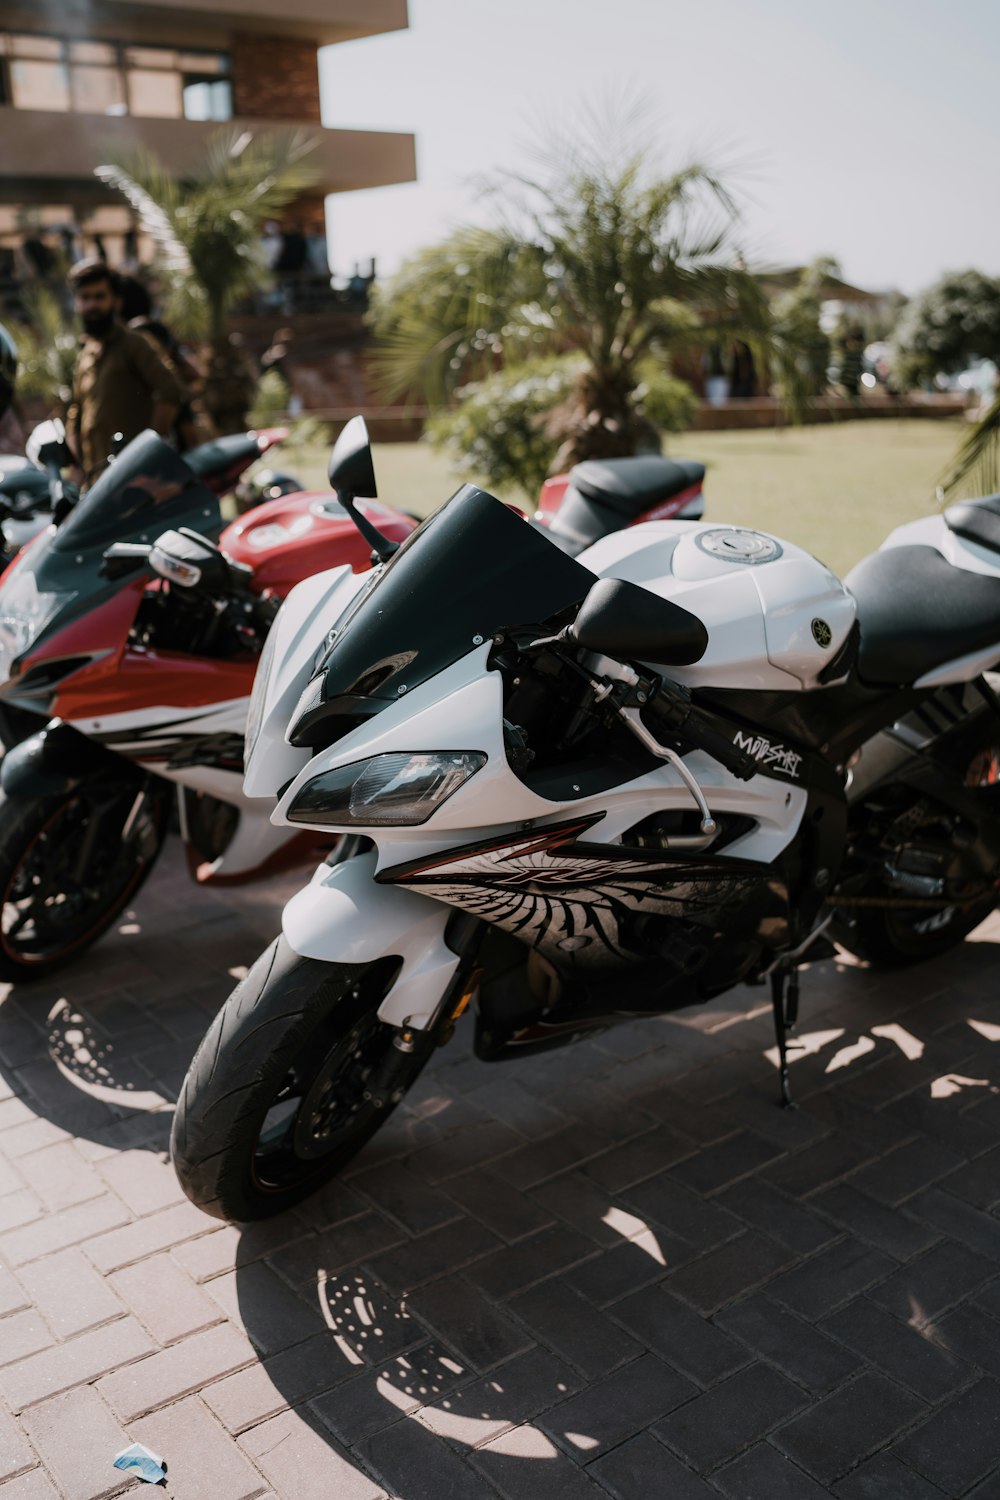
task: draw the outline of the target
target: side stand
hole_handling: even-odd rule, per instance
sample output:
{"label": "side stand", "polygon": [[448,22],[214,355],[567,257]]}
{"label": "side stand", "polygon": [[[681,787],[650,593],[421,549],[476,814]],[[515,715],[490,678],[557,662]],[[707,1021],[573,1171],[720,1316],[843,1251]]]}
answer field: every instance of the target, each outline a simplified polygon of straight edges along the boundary
{"label": "side stand", "polygon": [[799,1003],[799,974],[797,966],[790,969],[778,968],[771,972],[770,981],[775,1033],[779,1058],[780,1103],[783,1108],[795,1108],[791,1095],[787,1051],[787,1035],[797,1024]]}

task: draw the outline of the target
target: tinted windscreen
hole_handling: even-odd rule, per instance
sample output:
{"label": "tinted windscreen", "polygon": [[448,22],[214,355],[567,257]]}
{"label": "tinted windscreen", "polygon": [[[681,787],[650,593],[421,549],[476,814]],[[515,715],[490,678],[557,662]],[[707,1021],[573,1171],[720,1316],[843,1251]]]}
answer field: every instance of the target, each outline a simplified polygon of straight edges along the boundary
{"label": "tinted windscreen", "polygon": [[180,455],[155,433],[148,429],[130,442],[85,495],[55,535],[53,546],[59,552],[82,551],[97,546],[107,546],[116,541],[154,541],[165,530],[182,524],[214,537],[222,524],[217,497],[200,482]]}
{"label": "tinted windscreen", "polygon": [[585,597],[595,576],[568,557],[515,513],[482,490],[466,485],[403,543],[344,624],[329,651],[324,666],[323,700],[347,699],[344,711],[366,711],[360,700],[368,700],[367,712],[396,699],[402,686],[409,691],[474,649],[475,645],[504,629],[541,623]]}

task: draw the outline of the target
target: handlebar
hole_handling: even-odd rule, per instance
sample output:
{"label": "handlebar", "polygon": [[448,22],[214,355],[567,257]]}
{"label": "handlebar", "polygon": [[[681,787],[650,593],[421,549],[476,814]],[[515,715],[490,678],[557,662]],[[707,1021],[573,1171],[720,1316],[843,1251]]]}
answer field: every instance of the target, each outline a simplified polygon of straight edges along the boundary
{"label": "handlebar", "polygon": [[703,750],[741,780],[750,780],[757,772],[757,764],[753,757],[736,746],[718,726],[718,721],[711,715],[693,705],[688,697],[674,685],[662,682],[650,701],[651,714],[673,732],[678,732],[696,748]]}

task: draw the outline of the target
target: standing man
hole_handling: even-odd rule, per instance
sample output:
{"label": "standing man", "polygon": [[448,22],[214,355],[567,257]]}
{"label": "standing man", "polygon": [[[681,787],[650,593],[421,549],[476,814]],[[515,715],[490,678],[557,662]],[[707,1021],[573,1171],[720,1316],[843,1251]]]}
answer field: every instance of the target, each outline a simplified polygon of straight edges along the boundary
{"label": "standing man", "polygon": [[104,261],[89,258],[75,265],[67,278],[84,334],[74,376],[72,402],[67,417],[67,440],[83,472],[85,482],[91,483],[104,469],[114,436],[119,431],[127,441],[149,426],[165,437],[171,432],[183,397],[183,388],[171,363],[159,354],[145,337],[123,326],[118,317],[119,277]]}

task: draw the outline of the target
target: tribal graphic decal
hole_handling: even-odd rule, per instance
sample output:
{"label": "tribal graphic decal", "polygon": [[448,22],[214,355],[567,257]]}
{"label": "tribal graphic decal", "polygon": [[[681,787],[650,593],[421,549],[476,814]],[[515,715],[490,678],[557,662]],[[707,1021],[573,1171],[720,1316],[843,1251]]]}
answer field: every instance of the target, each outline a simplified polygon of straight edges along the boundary
{"label": "tribal graphic decal", "polygon": [[542,829],[498,843],[477,844],[435,858],[381,872],[377,879],[409,887],[473,914],[506,931],[562,966],[593,968],[631,965],[651,955],[636,927],[640,917],[678,918],[715,931],[745,906],[762,884],[761,868],[738,860],[708,862],[608,845],[575,843],[576,838],[598,821],[597,817]]}

